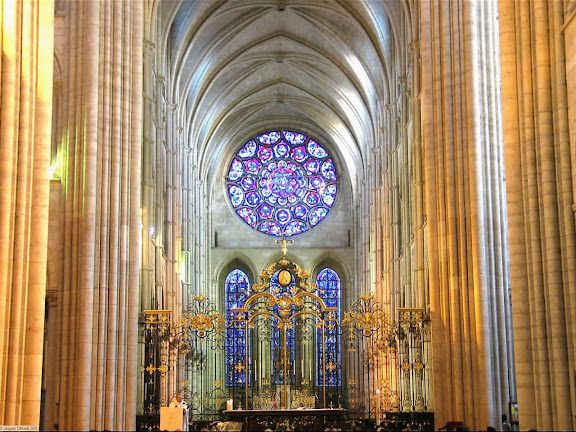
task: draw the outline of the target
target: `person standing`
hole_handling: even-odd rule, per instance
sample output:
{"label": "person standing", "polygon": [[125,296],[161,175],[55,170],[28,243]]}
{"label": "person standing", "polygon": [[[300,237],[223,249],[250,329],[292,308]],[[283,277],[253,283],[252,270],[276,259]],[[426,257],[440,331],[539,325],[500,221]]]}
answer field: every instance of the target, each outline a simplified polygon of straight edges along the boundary
{"label": "person standing", "polygon": [[174,397],[170,403],[169,408],[183,408],[182,428],[180,429],[183,431],[188,431],[189,422],[188,415],[188,404],[184,400],[182,393],[177,393]]}
{"label": "person standing", "polygon": [[183,396],[181,393],[177,393],[179,394],[176,394],[170,403],[169,407],[181,407],[188,408],[188,404],[184,401]]}

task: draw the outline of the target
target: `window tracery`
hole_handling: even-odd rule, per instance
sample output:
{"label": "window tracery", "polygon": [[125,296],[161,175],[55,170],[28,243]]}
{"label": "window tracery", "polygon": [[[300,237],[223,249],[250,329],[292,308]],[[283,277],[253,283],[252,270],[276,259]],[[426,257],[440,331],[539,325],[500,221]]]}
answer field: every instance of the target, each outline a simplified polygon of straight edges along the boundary
{"label": "window tracery", "polygon": [[250,295],[250,281],[247,274],[243,271],[239,269],[233,269],[227,276],[225,282],[226,338],[226,386],[238,386],[246,384],[246,370],[243,370],[241,366],[245,364],[247,353],[245,339],[245,328],[241,326],[237,326],[232,322],[234,318],[233,309],[243,307],[245,302]]}
{"label": "window tracery", "polygon": [[326,218],[335,202],[338,189],[336,168],[327,150],[318,142],[299,132],[284,130],[277,130],[261,134],[248,141],[236,154],[230,165],[227,177],[227,185],[228,195],[233,208],[243,221],[256,230],[277,237],[298,235],[309,230]]}
{"label": "window tracery", "polygon": [[[326,374],[326,386],[340,386],[341,382],[340,365],[341,365],[340,340],[337,327],[328,327],[324,329],[324,336],[321,328],[317,329],[316,357],[317,361],[317,386],[322,386],[324,381],[323,370]],[[316,282],[318,287],[317,291],[318,295],[324,302],[326,307],[333,307],[338,308],[336,319],[340,322],[340,312],[341,280],[338,274],[332,268],[326,267],[318,274]],[[327,367],[324,366],[324,360],[326,363]]]}

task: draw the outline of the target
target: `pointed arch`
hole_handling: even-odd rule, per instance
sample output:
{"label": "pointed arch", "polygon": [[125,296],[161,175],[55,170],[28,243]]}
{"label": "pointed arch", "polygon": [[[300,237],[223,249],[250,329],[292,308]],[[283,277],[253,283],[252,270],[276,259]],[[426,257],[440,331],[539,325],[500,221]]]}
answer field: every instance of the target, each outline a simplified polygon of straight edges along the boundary
{"label": "pointed arch", "polygon": [[[340,386],[342,382],[341,375],[341,362],[340,337],[337,327],[331,328],[317,329],[316,346],[316,363],[317,367],[316,386]],[[342,281],[338,273],[330,267],[325,267],[318,272],[316,277],[317,291],[318,295],[324,302],[326,306],[338,308],[336,319],[339,322],[341,318],[341,301]],[[338,367],[326,368],[330,364]]]}
{"label": "pointed arch", "polygon": [[235,386],[240,386],[246,384],[247,371],[238,369],[237,365],[244,365],[245,363],[247,352],[245,328],[240,328],[234,325],[233,320],[234,318],[233,309],[242,307],[250,295],[251,289],[251,282],[246,272],[239,268],[233,268],[226,276],[224,286],[225,315],[226,327],[225,356],[226,370],[226,385],[230,387]]}

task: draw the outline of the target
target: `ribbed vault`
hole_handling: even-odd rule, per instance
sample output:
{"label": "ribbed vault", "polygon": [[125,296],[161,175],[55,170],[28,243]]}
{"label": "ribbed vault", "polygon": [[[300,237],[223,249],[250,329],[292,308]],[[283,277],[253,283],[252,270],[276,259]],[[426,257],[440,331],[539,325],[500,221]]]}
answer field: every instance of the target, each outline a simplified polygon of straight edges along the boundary
{"label": "ribbed vault", "polygon": [[221,156],[230,154],[243,139],[259,131],[281,125],[296,128],[322,138],[348,170],[351,178],[364,178],[367,160],[367,149],[373,146],[378,102],[388,98],[393,44],[392,27],[387,16],[402,16],[402,2],[321,1],[285,0],[274,1],[244,0],[240,1],[185,1],[161,2],[160,8],[162,40],[166,41],[165,54],[168,60],[171,87],[166,90],[169,96],[182,110],[185,139],[196,152],[202,178],[208,180],[219,171]]}

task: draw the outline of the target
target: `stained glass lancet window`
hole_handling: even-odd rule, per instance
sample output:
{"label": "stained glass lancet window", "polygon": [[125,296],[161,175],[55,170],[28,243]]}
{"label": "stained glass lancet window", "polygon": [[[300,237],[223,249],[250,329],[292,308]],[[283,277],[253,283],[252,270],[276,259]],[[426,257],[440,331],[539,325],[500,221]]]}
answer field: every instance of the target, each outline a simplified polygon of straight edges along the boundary
{"label": "stained glass lancet window", "polygon": [[309,230],[325,219],[335,202],[338,189],[336,168],[327,150],[320,144],[302,133],[285,130],[276,130],[261,134],[248,141],[236,154],[230,165],[227,177],[227,185],[230,201],[236,213],[250,226],[266,234],[280,237],[297,235]]}
{"label": "stained glass lancet window", "polygon": [[246,336],[244,327],[230,326],[234,316],[232,309],[243,307],[250,294],[250,282],[246,273],[239,269],[235,269],[227,275],[225,282],[226,332],[226,386],[238,386],[246,384],[246,371],[236,365],[245,365],[247,352],[246,347]]}
{"label": "stained glass lancet window", "polygon": [[[321,387],[324,383],[324,371],[326,374],[326,386],[340,386],[341,382],[340,363],[341,365],[340,338],[336,326],[325,328],[324,340],[324,344],[322,338],[322,328],[317,329],[317,341],[316,348],[317,368],[318,372],[317,377],[317,385]],[[338,312],[336,318],[340,322],[341,280],[338,274],[331,268],[324,268],[317,276],[318,295],[324,302],[327,307],[338,307]],[[326,355],[326,365],[333,365],[337,367],[329,367],[325,371],[323,367],[324,361],[324,351]]]}

